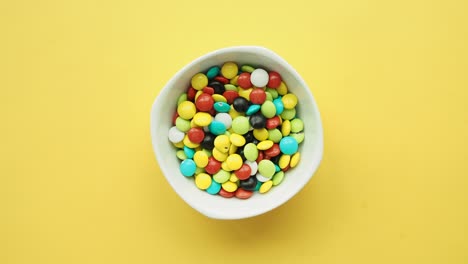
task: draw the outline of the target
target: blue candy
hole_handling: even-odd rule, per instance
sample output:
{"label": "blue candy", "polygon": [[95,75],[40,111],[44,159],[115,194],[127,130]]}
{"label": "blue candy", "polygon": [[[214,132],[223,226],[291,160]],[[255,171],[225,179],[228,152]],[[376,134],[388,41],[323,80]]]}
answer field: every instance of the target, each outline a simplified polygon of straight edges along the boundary
{"label": "blue candy", "polygon": [[282,97],[279,97],[273,100],[273,104],[275,105],[276,111],[276,115],[280,115],[284,110],[284,106],[282,101],[281,98]]}
{"label": "blue candy", "polygon": [[290,136],[283,137],[280,141],[279,145],[281,152],[287,155],[291,155],[297,152],[298,148],[298,143],[295,138],[294,138]]}
{"label": "blue candy", "polygon": [[276,164],[275,165],[275,172],[279,172],[281,170],[279,166]]}
{"label": "blue candy", "polygon": [[189,177],[193,176],[196,170],[196,166],[195,162],[191,159],[186,159],[180,163],[180,171],[184,176]]}
{"label": "blue candy", "polygon": [[259,181],[258,180],[255,188],[255,191],[258,191],[260,188],[262,184],[263,183]]}
{"label": "blue candy", "polygon": [[192,159],[195,153],[195,150],[186,146],[184,146],[184,152],[187,157],[187,158]]}
{"label": "blue candy", "polygon": [[213,133],[215,135],[221,135],[225,133],[226,132],[226,128],[224,124],[225,123],[223,123],[219,121],[213,120],[208,127],[211,133]]}
{"label": "blue candy", "polygon": [[246,112],[246,115],[251,115],[257,112],[261,109],[261,106],[257,104],[253,104],[250,106],[249,107]]}
{"label": "blue candy", "polygon": [[214,104],[214,108],[217,112],[222,113],[228,113],[230,110],[231,109],[229,104],[228,104],[224,102],[217,102],[215,103]]}
{"label": "blue candy", "polygon": [[221,188],[221,184],[213,180],[212,180],[211,184],[208,189],[205,190],[210,194],[214,195],[218,193],[219,192]]}
{"label": "blue candy", "polygon": [[220,71],[220,67],[216,66],[211,67],[207,72],[206,75],[208,78],[208,79],[212,79],[218,75]]}

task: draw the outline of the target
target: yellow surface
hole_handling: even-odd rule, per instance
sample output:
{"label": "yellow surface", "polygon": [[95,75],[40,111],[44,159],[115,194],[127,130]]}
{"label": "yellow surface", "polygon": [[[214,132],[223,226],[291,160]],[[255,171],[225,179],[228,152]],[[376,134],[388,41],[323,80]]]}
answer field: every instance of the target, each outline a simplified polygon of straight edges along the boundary
{"label": "yellow surface", "polygon": [[[51,1],[2,0],[0,4],[0,264],[109,263],[272,263],[468,263],[468,15],[468,2],[464,0],[412,1],[403,0],[383,1],[230,1]],[[196,57],[214,49],[237,44],[263,45],[277,52],[294,66],[311,87],[321,110],[325,129],[325,155],[320,169],[303,191],[284,206],[260,217],[234,222],[209,220],[192,210],[170,189],[155,161],[150,143],[149,126],[150,107],[159,90],[176,71]]]}

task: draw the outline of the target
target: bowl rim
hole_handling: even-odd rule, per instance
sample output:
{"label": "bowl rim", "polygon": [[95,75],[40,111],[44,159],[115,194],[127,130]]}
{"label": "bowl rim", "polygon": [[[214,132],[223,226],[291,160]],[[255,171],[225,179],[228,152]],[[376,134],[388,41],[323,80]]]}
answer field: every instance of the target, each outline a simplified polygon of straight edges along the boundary
{"label": "bowl rim", "polygon": [[[177,194],[183,200],[191,207],[200,213],[210,218],[228,220],[232,220],[248,218],[260,215],[272,210],[284,204],[301,191],[314,175],[320,166],[323,156],[323,129],[320,112],[314,97],[308,86],[300,74],[284,59],[270,49],[260,46],[247,46],[233,46],[221,48],[207,53],[195,59],[188,63],[175,73],[164,86],[154,100],[151,108],[150,121],[150,133],[154,153],[159,167],[168,183]],[[164,154],[158,146],[158,140],[152,136],[155,135],[159,118],[158,111],[158,107],[167,96],[169,92],[169,88],[192,67],[207,59],[222,54],[245,52],[255,52],[271,58],[281,64],[293,75],[298,77],[298,81],[304,89],[311,100],[313,109],[317,116],[316,125],[316,129],[318,140],[316,147],[318,155],[315,161],[315,166],[301,185],[294,191],[286,193],[281,200],[273,203],[266,207],[255,210],[251,210],[247,213],[241,215],[231,216],[226,216],[222,214],[216,214],[210,211],[205,210],[203,206],[199,206],[186,199],[185,195],[182,194],[176,184],[168,175],[171,174],[167,166],[160,166],[163,162],[162,158]]]}

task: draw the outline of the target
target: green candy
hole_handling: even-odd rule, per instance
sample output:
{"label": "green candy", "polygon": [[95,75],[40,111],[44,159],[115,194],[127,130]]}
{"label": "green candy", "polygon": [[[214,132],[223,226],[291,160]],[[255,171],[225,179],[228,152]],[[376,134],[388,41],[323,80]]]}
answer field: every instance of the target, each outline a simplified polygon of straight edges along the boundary
{"label": "green candy", "polygon": [[289,136],[293,137],[297,142],[299,144],[303,142],[305,137],[305,136],[304,132],[301,132],[297,133],[291,133]]}
{"label": "green candy", "polygon": [[273,99],[272,95],[268,92],[264,93],[266,94],[266,101],[273,101]]}
{"label": "green candy", "polygon": [[202,150],[208,155],[206,156],[211,157],[212,155],[212,154],[211,150],[205,149]]}
{"label": "green candy", "polygon": [[275,89],[270,88],[266,88],[266,92],[271,94],[273,99],[276,99],[278,96],[278,91]]}
{"label": "green candy", "polygon": [[294,119],[290,121],[291,125],[291,132],[295,133],[300,132],[304,129],[304,125],[303,121],[297,118]]}
{"label": "green candy", "polygon": [[248,118],[243,116],[239,116],[233,119],[235,120],[232,121],[232,125],[231,125],[233,130],[236,134],[243,135],[245,134],[249,131],[250,125]]}
{"label": "green candy", "polygon": [[283,113],[281,115],[282,119],[285,120],[289,120],[293,119],[296,115],[296,109],[294,108],[292,109],[284,109]]}
{"label": "green candy", "polygon": [[271,118],[275,116],[276,114],[276,108],[272,101],[266,101],[262,104],[261,109],[261,111],[263,115],[267,118]]}
{"label": "green candy", "polygon": [[257,146],[253,143],[249,143],[245,145],[244,150],[244,155],[247,160],[252,161],[256,161],[256,160],[258,157],[258,151]]}
{"label": "green candy", "polygon": [[258,170],[261,175],[265,177],[270,178],[275,174],[276,170],[275,165],[272,161],[268,160],[261,160],[258,165]]}
{"label": "green candy", "polygon": [[177,117],[176,121],[176,125],[177,129],[178,129],[183,132],[187,132],[191,127],[190,121],[184,119],[180,117]]}
{"label": "green candy", "polygon": [[256,69],[249,65],[244,65],[242,66],[241,67],[241,71],[244,72],[252,73],[252,72]]}
{"label": "green candy", "polygon": [[280,130],[275,128],[275,129],[268,130],[269,135],[268,138],[270,140],[274,142],[275,143],[279,143],[282,138],[282,134]]}
{"label": "green candy", "polygon": [[238,91],[238,87],[234,85],[230,84],[226,84],[224,85],[225,89],[225,90],[236,91]]}
{"label": "green candy", "polygon": [[182,102],[187,101],[187,95],[188,94],[184,93],[180,95],[177,102],[177,106],[179,106]]}
{"label": "green candy", "polygon": [[213,175],[213,180],[221,184],[227,182],[231,176],[230,173],[222,169]]}
{"label": "green candy", "polygon": [[273,176],[272,181],[273,182],[273,186],[279,185],[283,180],[284,179],[284,175],[285,175],[283,171],[280,171],[278,172]]}
{"label": "green candy", "polygon": [[195,175],[196,174],[204,173],[205,171],[205,169],[204,168],[196,167]]}
{"label": "green candy", "polygon": [[177,158],[181,159],[179,160],[183,160],[187,159],[187,157],[184,151],[185,150],[178,150],[176,153]]}

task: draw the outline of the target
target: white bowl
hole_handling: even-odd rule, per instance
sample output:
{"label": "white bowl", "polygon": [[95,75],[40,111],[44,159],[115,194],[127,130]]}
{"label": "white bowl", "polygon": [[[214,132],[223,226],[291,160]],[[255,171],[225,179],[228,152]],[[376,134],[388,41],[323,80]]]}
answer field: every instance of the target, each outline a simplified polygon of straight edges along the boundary
{"label": "white bowl", "polygon": [[[180,197],[193,208],[208,217],[218,219],[238,219],[251,217],[265,213],[281,205],[298,193],[311,178],[317,169],[321,161],[323,152],[323,136],[321,120],[318,108],[308,86],[294,68],[283,59],[272,51],[262,47],[254,46],[237,46],[216,50],[196,59],[178,71],[162,90],[152,106],[151,117],[151,132],[153,148],[162,171],[169,183]],[[227,199],[217,195],[211,195],[204,191],[199,190],[195,185],[192,177],[184,177],[179,170],[180,162],[175,155],[176,149],[168,140],[168,131],[172,125],[172,117],[176,107],[176,102],[179,95],[185,92],[190,83],[191,77],[197,73],[205,71],[213,65],[220,65],[229,61],[234,61],[240,65],[247,64],[278,72],[292,93],[296,94],[299,99],[297,113],[304,123],[305,140],[300,144],[301,160],[298,166],[285,172],[285,178],[281,184],[272,188],[268,193],[264,194],[255,193],[251,198],[244,200],[233,198]]]}

